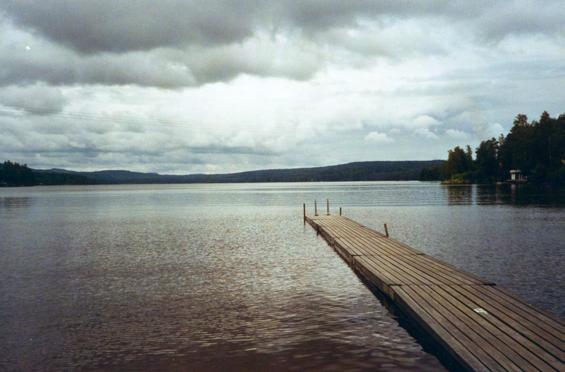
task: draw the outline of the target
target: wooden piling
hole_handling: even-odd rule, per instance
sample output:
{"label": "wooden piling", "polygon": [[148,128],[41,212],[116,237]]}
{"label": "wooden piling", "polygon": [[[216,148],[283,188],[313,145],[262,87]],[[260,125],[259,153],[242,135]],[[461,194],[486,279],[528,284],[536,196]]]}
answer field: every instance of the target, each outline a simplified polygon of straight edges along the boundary
{"label": "wooden piling", "polygon": [[385,235],[388,239],[389,236],[388,229],[387,226],[387,224],[386,223],[384,225]]}
{"label": "wooden piling", "polygon": [[317,216],[318,216],[317,207],[317,202],[315,199],[314,204],[314,215]]}
{"label": "wooden piling", "polygon": [[339,210],[339,215],[342,216],[342,207],[340,207]]}
{"label": "wooden piling", "polygon": [[303,221],[305,225],[306,223],[306,205],[307,204],[303,203]]}
{"label": "wooden piling", "polygon": [[327,199],[327,211],[326,215],[328,215],[329,217],[330,213],[329,200],[329,199]]}

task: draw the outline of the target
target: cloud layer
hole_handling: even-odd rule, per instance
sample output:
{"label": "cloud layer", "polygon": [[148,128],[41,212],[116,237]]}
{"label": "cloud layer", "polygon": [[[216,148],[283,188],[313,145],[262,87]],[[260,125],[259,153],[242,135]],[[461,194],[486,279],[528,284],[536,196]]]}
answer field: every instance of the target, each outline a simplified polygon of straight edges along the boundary
{"label": "cloud layer", "polygon": [[545,109],[554,115],[564,112],[565,58],[565,5],[560,1],[362,1],[283,1],[251,0],[236,1],[124,0],[120,1],[6,0],[0,3],[0,158],[19,160],[41,167],[68,167],[78,169],[123,168],[179,173],[231,171],[266,167],[314,165],[358,160],[442,158],[451,145],[477,142],[506,130],[518,111],[537,116]]}

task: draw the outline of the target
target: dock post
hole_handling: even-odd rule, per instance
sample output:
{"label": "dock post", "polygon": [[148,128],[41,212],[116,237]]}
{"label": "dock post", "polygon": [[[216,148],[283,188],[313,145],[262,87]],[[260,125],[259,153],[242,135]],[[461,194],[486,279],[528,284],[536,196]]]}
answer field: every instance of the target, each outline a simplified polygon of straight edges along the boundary
{"label": "dock post", "polygon": [[317,202],[315,199],[314,204],[314,213],[315,211],[314,215],[317,216],[318,216],[317,207]]}
{"label": "dock post", "polygon": [[386,238],[387,237],[388,239],[389,235],[387,225],[385,222],[384,226]]}
{"label": "dock post", "polygon": [[342,207],[340,207],[339,210],[339,215],[342,216]]}
{"label": "dock post", "polygon": [[306,205],[307,204],[303,203],[303,221],[305,225],[306,223]]}
{"label": "dock post", "polygon": [[330,213],[329,200],[329,199],[327,199],[327,212],[326,216],[327,214],[329,217]]}

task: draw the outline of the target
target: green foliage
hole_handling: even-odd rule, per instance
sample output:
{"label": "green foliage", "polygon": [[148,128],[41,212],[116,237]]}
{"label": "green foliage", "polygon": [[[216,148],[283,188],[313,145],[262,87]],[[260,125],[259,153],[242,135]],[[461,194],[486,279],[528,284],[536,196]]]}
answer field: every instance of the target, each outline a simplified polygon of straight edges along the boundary
{"label": "green foliage", "polygon": [[421,170],[419,180],[422,181],[438,181],[443,180],[444,176],[443,175],[443,170],[444,166],[442,165],[437,165],[439,166],[428,167]]}
{"label": "green foliage", "polygon": [[543,112],[539,120],[528,123],[526,115],[518,115],[510,132],[506,137],[504,142],[500,147],[500,160],[503,171],[507,172],[511,169],[519,169],[533,181],[542,182],[561,183],[565,158],[565,115],[561,115],[557,118],[551,118],[548,112]]}
{"label": "green foliage", "polygon": [[547,112],[543,112],[539,121],[529,122],[527,116],[523,114],[517,115],[510,131],[506,137],[501,135],[498,140],[492,138],[481,142],[475,151],[476,158],[473,162],[469,145],[466,151],[457,146],[448,152],[448,159],[445,165],[444,174],[445,179],[457,183],[463,180],[470,182],[491,182],[508,180],[510,169],[518,169],[532,181],[542,183],[565,183],[565,114],[561,114],[558,118],[551,118]]}
{"label": "green foliage", "polygon": [[0,187],[5,186],[9,187],[18,186],[52,185],[73,184],[90,184],[95,182],[81,175],[60,173],[53,171],[34,170],[30,168],[25,164],[21,165],[15,162],[6,161],[0,165]]}
{"label": "green foliage", "polygon": [[499,142],[494,138],[481,142],[479,146],[476,150],[476,158],[475,163],[477,171],[476,173],[476,177],[479,182],[492,182],[496,181],[497,177],[501,176],[499,169],[498,155],[499,149]]}
{"label": "green foliage", "polygon": [[467,184],[471,182],[472,182],[472,176],[470,172],[466,172],[464,173],[458,173],[451,176],[447,182],[447,183],[452,184]]}
{"label": "green foliage", "polygon": [[458,146],[453,149],[448,151],[448,157],[447,161],[444,166],[444,173],[446,178],[451,178],[457,174],[467,174],[473,170],[473,165],[472,152],[470,146],[467,146],[466,151]]}
{"label": "green foliage", "polygon": [[[43,170],[32,170],[35,180],[33,184],[46,185],[77,184],[135,184],[152,183],[156,184],[175,183],[226,183],[249,182],[299,182],[322,181],[413,180],[417,180],[423,168],[430,167],[440,167],[443,161],[438,160],[430,161],[387,161],[359,162],[323,167],[263,170],[226,174],[161,175],[156,173],[142,173],[119,170],[115,171],[76,172],[59,169]],[[10,186],[22,186],[22,183],[10,183]],[[0,186],[9,184],[0,180]]]}
{"label": "green foliage", "polygon": [[36,180],[32,170],[28,168],[26,164],[22,165],[14,162],[6,161],[0,165],[0,186],[31,186],[36,184]]}
{"label": "green foliage", "polygon": [[34,171],[36,180],[39,185],[77,185],[92,184],[96,183],[96,182],[86,177],[79,175],[73,174],[59,173],[52,171]]}

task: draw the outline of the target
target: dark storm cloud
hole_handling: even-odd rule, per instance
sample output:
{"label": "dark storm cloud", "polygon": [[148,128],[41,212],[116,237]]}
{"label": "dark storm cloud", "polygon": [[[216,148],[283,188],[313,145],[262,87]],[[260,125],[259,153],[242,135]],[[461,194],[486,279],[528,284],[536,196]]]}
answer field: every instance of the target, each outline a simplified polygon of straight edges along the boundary
{"label": "dark storm cloud", "polygon": [[[351,64],[363,65],[361,59],[377,56],[399,60],[418,54],[444,54],[450,45],[442,45],[443,34],[427,32],[435,23],[446,24],[452,32],[471,33],[481,43],[500,40],[509,34],[540,33],[563,33],[561,17],[565,3],[557,1],[474,1],[340,0],[277,1],[273,0],[218,0],[196,1],[166,0],[97,0],[5,0],[0,3],[0,85],[27,84],[39,81],[55,85],[89,84],[154,86],[164,88],[177,88],[230,80],[242,74],[279,77],[301,80],[310,79],[338,56],[334,53],[324,55],[328,47],[349,52]],[[393,27],[404,20],[410,20],[407,26],[399,30]]]}
{"label": "dark storm cloud", "polygon": [[115,85],[134,85],[163,88],[178,88],[194,86],[212,82],[227,81],[241,74],[248,74],[259,76],[287,77],[292,79],[303,80],[310,78],[319,68],[318,59],[315,54],[287,52],[279,52],[288,57],[282,62],[269,55],[269,50],[275,50],[272,46],[266,48],[261,54],[251,54],[254,46],[247,47],[239,45],[220,48],[195,48],[181,53],[174,50],[154,50],[146,52],[133,52],[121,54],[101,53],[93,55],[81,56],[66,50],[31,47],[31,50],[8,48],[3,48],[0,43],[0,66],[4,66],[0,73],[0,86],[15,84],[32,84],[39,81],[52,85],[86,85],[90,84]]}
{"label": "dark storm cloud", "polygon": [[109,85],[124,85],[131,84],[167,88],[176,88],[194,85],[195,80],[190,70],[185,66],[166,59],[155,53],[132,53],[116,55],[110,54],[103,54],[81,57],[71,52],[55,47],[51,49],[47,46],[37,47],[32,43],[31,50],[26,50],[20,44],[19,49],[11,48],[3,48],[0,44],[0,64],[3,68],[0,72],[0,86],[14,84],[31,84],[39,81],[54,85],[98,84]]}
{"label": "dark storm cloud", "polygon": [[239,41],[253,33],[253,17],[254,1],[210,1],[150,0],[100,0],[94,1],[44,0],[40,1],[28,0],[7,0],[0,5],[9,16],[22,25],[29,27],[53,40],[85,53],[104,51],[121,52],[135,50],[143,50],[166,46],[190,44],[221,44]]}
{"label": "dark storm cloud", "polygon": [[212,46],[240,42],[251,36],[260,29],[272,31],[280,27],[296,28],[318,32],[337,27],[350,26],[364,20],[373,20],[381,16],[397,17],[402,18],[428,16],[449,18],[454,20],[475,19],[488,28],[487,34],[494,36],[515,32],[541,32],[554,30],[558,21],[559,9],[563,10],[563,3],[548,1],[455,1],[441,0],[429,1],[383,0],[379,1],[369,0],[305,0],[301,1],[233,0],[182,1],[178,0],[99,0],[95,1],[81,0],[5,0],[0,6],[9,17],[25,27],[35,30],[52,40],[84,53],[107,51],[120,53],[135,50],[148,50],[153,48],[192,45]]}
{"label": "dark storm cloud", "polygon": [[351,25],[361,18],[370,18],[383,14],[402,15],[433,12],[445,8],[446,1],[417,2],[403,1],[336,0],[320,1],[316,0],[294,1],[241,0],[237,1],[214,0],[198,1],[164,0],[99,0],[95,1],[81,0],[8,0],[1,3],[0,7],[12,19],[24,27],[33,29],[53,41],[84,53],[107,51],[120,53],[135,50],[148,50],[152,48],[192,45],[212,46],[240,42],[251,36],[260,28],[270,31],[277,27],[296,27],[310,31],[321,31],[331,28]]}
{"label": "dark storm cloud", "polygon": [[280,6],[274,6],[277,10],[274,16],[281,24],[290,24],[312,32],[324,31],[336,27],[342,27],[354,25],[360,21],[370,20],[380,16],[405,17],[417,15],[442,14],[450,10],[449,1],[445,0],[418,1],[396,0],[353,0],[349,1],[337,0],[331,0],[321,1],[317,0],[297,1],[290,1],[276,2]]}
{"label": "dark storm cloud", "polygon": [[146,51],[133,51],[121,53],[101,52],[93,54],[84,54],[41,38],[28,31],[18,29],[9,21],[0,19],[0,85],[29,84],[39,81],[54,85],[75,85],[86,84],[125,85],[130,84],[163,88],[177,88],[200,85],[210,82],[229,80],[243,73],[261,76],[279,76],[302,80],[310,77],[319,67],[316,53],[302,50],[298,48],[281,48],[265,36],[256,38],[249,42],[210,47],[194,46],[183,49],[159,48]]}

